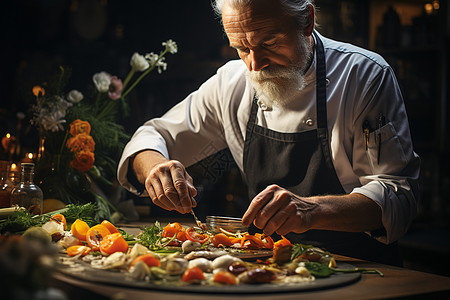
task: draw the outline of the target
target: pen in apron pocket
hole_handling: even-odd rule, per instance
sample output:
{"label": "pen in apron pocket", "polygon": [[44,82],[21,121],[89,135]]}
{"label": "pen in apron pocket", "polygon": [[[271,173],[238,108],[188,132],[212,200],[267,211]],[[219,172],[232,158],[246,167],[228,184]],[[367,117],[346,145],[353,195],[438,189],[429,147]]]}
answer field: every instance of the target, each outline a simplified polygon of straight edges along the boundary
{"label": "pen in apron pocket", "polygon": [[381,149],[381,142],[382,144],[381,137],[381,133],[380,129],[385,125],[385,118],[383,114],[381,112],[377,120],[377,126],[378,132],[377,136],[378,150],[377,162],[378,164],[380,163]]}

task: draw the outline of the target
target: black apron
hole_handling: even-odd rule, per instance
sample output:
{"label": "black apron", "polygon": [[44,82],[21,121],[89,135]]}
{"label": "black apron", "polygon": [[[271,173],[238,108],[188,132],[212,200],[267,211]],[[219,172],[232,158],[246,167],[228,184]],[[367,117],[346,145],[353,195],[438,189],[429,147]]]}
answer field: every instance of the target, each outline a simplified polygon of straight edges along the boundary
{"label": "black apron", "polygon": [[[250,116],[247,126],[243,158],[244,170],[249,190],[250,200],[270,184],[276,184],[302,197],[330,194],[335,195],[346,194],[338,178],[331,159],[327,125],[326,86],[326,71],[324,50],[322,42],[314,31],[316,41],[316,54],[317,60],[316,79],[317,129],[303,132],[289,133],[281,133],[256,125],[256,118],[258,109],[257,98],[253,100]],[[364,233],[358,233],[323,230],[310,230],[301,234],[290,233],[286,236],[291,242],[315,245],[336,254],[394,265],[402,265],[397,244],[386,245],[381,243]]]}

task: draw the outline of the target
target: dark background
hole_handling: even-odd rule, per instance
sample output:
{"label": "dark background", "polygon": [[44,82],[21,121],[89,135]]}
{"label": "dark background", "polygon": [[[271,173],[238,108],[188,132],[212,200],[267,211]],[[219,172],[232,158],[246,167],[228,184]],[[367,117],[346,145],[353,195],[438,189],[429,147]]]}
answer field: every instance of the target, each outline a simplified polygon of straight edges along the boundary
{"label": "dark background", "polygon": [[[72,67],[72,76],[67,88],[83,90],[89,85],[93,74],[102,71],[124,78],[129,70],[129,60],[133,53],[160,52],[163,40],[174,39],[179,47],[179,53],[167,56],[168,70],[160,75],[154,71],[127,97],[133,115],[123,123],[130,134],[149,118],[159,116],[194,90],[228,60],[237,57],[228,47],[226,38],[211,9],[210,1],[78,0],[17,0],[3,1],[0,13],[1,34],[0,87],[0,134],[2,138],[7,132],[20,138],[23,151],[14,158],[19,160],[25,152],[36,152],[38,142],[36,130],[29,125],[28,110],[35,100],[31,93],[32,86],[43,82],[56,73],[60,65]],[[446,1],[413,0],[407,1],[316,0],[321,33],[332,38],[349,42],[378,52],[383,55],[394,68],[404,95],[415,149],[422,158],[420,211],[407,236],[400,243],[408,267],[449,275],[449,271],[444,267],[450,253],[450,192],[448,115],[448,77],[449,7]],[[248,202],[244,184],[228,152],[224,151],[190,168],[200,190],[198,214],[202,219],[207,215],[241,215]],[[152,206],[149,214],[141,211],[141,217],[181,217],[175,213],[168,213]],[[132,199],[139,208],[149,204],[148,199],[138,199],[126,193],[124,199]],[[26,113],[22,122],[16,117],[18,112]]]}

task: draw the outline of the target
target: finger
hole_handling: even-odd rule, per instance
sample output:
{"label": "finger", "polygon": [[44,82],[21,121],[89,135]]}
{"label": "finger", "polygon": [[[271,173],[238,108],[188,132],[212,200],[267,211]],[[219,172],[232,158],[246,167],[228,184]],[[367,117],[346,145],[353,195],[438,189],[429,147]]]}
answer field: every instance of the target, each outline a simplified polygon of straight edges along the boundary
{"label": "finger", "polygon": [[289,233],[294,231],[296,221],[294,216],[292,215],[290,215],[284,222],[275,232],[279,235],[285,235]]}
{"label": "finger", "polygon": [[[167,210],[177,210],[178,205],[173,203],[173,200],[168,197],[167,196],[166,188],[170,190],[170,186],[172,186],[171,178],[166,170],[163,165],[152,171],[146,181],[146,185],[148,184],[153,187],[156,198],[152,199],[155,204]],[[175,189],[172,187],[172,192]],[[169,188],[166,187],[169,186]]]}
{"label": "finger", "polygon": [[180,212],[185,213],[189,212],[192,208],[193,201],[191,196],[188,182],[185,176],[186,173],[184,167],[180,164],[173,164],[170,168],[171,175],[173,183],[174,188],[176,192],[176,197],[181,206],[179,209]]}
{"label": "finger", "polygon": [[267,202],[269,202],[273,195],[273,192],[269,191],[265,189],[256,196],[254,197],[245,213],[244,214],[242,218],[242,224],[245,226],[249,226],[254,220],[257,214],[260,210],[261,208],[265,206]]}
{"label": "finger", "polygon": [[286,221],[291,220],[291,214],[282,208],[281,210],[277,211],[271,219],[267,222],[265,227],[263,228],[263,232],[268,235],[269,235],[279,231],[281,227],[285,226],[289,226],[293,225],[289,222]]}
{"label": "finger", "polygon": [[[158,194],[155,190],[154,186],[151,182],[153,181],[149,180],[147,181],[146,182],[146,188],[152,201],[154,204],[159,206],[164,209],[169,210],[173,210],[173,208],[168,206],[163,202],[159,199]],[[159,179],[152,182],[156,182],[155,186],[161,186]],[[159,188],[159,190],[162,190],[162,188]],[[162,193],[160,192],[159,194],[161,195]],[[166,198],[166,202],[168,201]]]}
{"label": "finger", "polygon": [[[273,228],[278,226],[280,222],[284,222],[284,219],[280,221],[280,217],[285,215],[283,210],[289,202],[290,197],[289,194],[282,192],[274,193],[274,194],[271,200],[267,202],[265,206],[260,209],[257,213],[253,222],[257,228],[270,230],[273,234],[275,228]],[[278,214],[278,217],[275,216]]]}

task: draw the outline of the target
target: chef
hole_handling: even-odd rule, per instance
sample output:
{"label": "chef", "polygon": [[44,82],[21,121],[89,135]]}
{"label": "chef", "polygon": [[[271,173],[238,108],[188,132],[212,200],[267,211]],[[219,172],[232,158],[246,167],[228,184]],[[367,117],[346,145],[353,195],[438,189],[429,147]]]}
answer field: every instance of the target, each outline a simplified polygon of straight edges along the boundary
{"label": "chef", "polygon": [[216,0],[213,7],[220,17],[231,47],[237,51],[240,59],[228,62],[198,89],[159,118],[150,120],[138,128],[124,150],[118,169],[118,181],[130,191],[145,196],[149,195],[153,203],[165,209],[187,214],[196,204],[192,198],[197,192],[185,168],[204,158],[228,147],[247,182],[251,202],[241,221],[246,225],[252,224],[267,234],[286,235],[290,241],[316,245],[334,253],[400,266],[401,262],[396,241],[404,235],[417,212],[420,159],[413,151],[407,117],[401,93],[393,71],[383,58],[377,54],[355,46],[325,38],[315,28],[315,8],[312,0]]}

